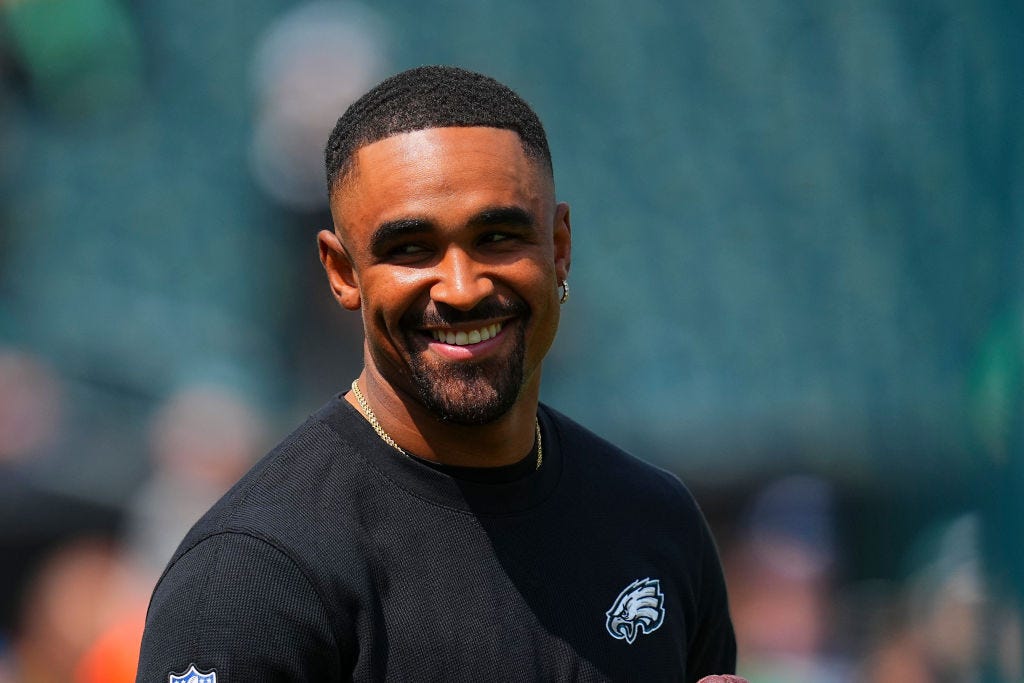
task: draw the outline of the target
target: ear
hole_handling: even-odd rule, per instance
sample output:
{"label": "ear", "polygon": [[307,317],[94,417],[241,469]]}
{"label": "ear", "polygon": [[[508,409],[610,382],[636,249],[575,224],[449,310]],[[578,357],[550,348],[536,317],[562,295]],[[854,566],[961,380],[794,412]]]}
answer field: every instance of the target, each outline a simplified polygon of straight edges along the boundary
{"label": "ear", "polygon": [[567,279],[571,263],[571,232],[569,204],[561,202],[556,205],[554,228],[553,232],[555,265],[557,279],[561,282]]}
{"label": "ear", "polygon": [[321,230],[317,235],[320,259],[327,275],[330,287],[334,297],[343,308],[354,311],[361,307],[361,298],[356,275],[349,256],[335,233],[328,230]]}

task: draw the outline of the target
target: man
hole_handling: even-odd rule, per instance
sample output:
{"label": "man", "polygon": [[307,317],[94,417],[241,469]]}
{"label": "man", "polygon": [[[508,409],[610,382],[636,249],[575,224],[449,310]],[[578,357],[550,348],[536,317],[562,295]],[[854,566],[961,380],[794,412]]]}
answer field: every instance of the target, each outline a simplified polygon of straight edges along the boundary
{"label": "man", "polygon": [[367,93],[341,117],[328,143],[326,157],[334,230],[319,233],[319,250],[333,294],[343,308],[362,313],[365,367],[348,392],[326,405],[255,467],[190,531],[153,593],[142,650],[138,681],[220,681],[451,680],[686,680],[733,671],[735,646],[717,554],[705,522],[688,492],[674,476],[640,462],[538,402],[543,358],[552,344],[568,287],[571,242],[568,205],[555,202],[551,161],[543,128],[533,111],[509,89],[489,78],[451,67],[423,67],[394,76]]}

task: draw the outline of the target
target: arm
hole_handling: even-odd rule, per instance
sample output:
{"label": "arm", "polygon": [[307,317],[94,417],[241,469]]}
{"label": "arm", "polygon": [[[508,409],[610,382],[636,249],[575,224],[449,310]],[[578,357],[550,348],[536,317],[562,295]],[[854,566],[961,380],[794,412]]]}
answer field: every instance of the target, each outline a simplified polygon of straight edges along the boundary
{"label": "arm", "polygon": [[182,674],[193,664],[200,673],[216,672],[216,683],[333,680],[341,678],[340,656],[326,609],[316,591],[292,560],[269,544],[244,534],[221,534],[207,538],[178,558],[162,577],[151,599],[141,651],[137,682],[168,682],[170,674]]}
{"label": "arm", "polygon": [[720,674],[734,674],[736,664],[736,642],[729,612],[725,581],[715,543],[705,521],[703,532],[704,538],[697,628],[687,650],[687,680],[693,681],[705,676]]}

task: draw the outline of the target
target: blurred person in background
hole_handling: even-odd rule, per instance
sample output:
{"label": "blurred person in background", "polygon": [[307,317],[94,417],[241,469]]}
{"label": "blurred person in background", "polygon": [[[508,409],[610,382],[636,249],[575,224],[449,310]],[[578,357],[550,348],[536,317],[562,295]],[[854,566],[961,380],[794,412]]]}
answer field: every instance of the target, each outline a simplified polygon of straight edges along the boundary
{"label": "blurred person in background", "polygon": [[287,236],[287,246],[274,252],[294,273],[296,292],[288,297],[288,314],[279,343],[287,360],[289,376],[287,389],[297,397],[297,404],[312,408],[321,404],[344,380],[357,374],[361,365],[359,354],[337,354],[337,348],[358,348],[362,341],[362,323],[356,316],[336,316],[336,303],[323,288],[323,270],[317,259],[310,258],[309,225],[329,225],[330,218],[323,165],[323,145],[337,121],[338,114],[394,69],[389,67],[389,22],[372,8],[357,3],[317,0],[294,5],[271,22],[257,44],[251,62],[255,117],[246,153],[253,181],[278,210],[274,228]]}
{"label": "blurred person in background", "polygon": [[16,349],[0,347],[0,468],[18,469],[29,466],[32,460],[43,457],[58,439],[60,431],[62,407],[62,394],[61,383],[54,370],[41,359]]}
{"label": "blurred person in background", "polygon": [[739,669],[748,678],[759,683],[837,683],[850,680],[849,665],[828,650],[834,620],[833,581],[837,561],[832,488],[824,479],[806,475],[791,475],[766,484],[753,497],[743,517],[738,538],[723,551],[737,638],[744,648]]}
{"label": "blurred person in background", "polygon": [[102,628],[115,606],[111,599],[121,560],[115,540],[121,512],[54,486],[47,476],[49,459],[67,446],[64,381],[52,366],[34,354],[20,349],[0,347],[0,550],[0,682],[39,683],[72,681],[76,662]]}
{"label": "blurred person in background", "polygon": [[452,67],[422,67],[391,77],[362,97],[340,118],[327,147],[328,182],[335,230],[319,232],[320,257],[339,305],[363,316],[365,366],[347,393],[333,399],[264,459],[189,532],[152,595],[137,680],[269,681],[407,678],[485,680],[687,680],[733,672],[736,651],[721,569],[709,530],[692,496],[673,475],[640,462],[539,402],[541,362],[552,344],[568,289],[571,244],[568,205],[556,202],[548,143],[536,114],[517,95],[491,78]]}
{"label": "blurred person in background", "polygon": [[[891,613],[886,621],[881,622],[863,665],[860,681],[876,683],[959,683],[987,680],[1019,681],[1021,677],[1020,619],[1012,604],[994,605],[981,569],[979,517],[969,513],[926,530],[912,547],[909,558],[912,568],[908,579],[888,601]],[[991,658],[991,674],[985,675],[986,656]],[[986,627],[986,606],[990,616]]]}
{"label": "blurred person in background", "polygon": [[170,395],[157,410],[148,429],[153,472],[122,513],[47,488],[31,468],[61,437],[61,381],[47,364],[27,353],[11,349],[0,351],[0,474],[0,530],[3,626],[0,641],[0,683],[120,683],[134,680],[149,593],[184,533],[252,464],[263,447],[265,424],[257,410],[231,389],[210,384],[191,384]]}
{"label": "blurred person in background", "polygon": [[75,683],[121,683],[135,680],[149,594],[182,537],[198,519],[251,466],[263,448],[266,426],[258,410],[233,390],[211,383],[189,384],[167,397],[149,424],[149,444],[154,471],[128,504],[126,530],[119,576],[108,602],[103,628],[90,643],[75,667]]}
{"label": "blurred person in background", "polygon": [[149,588],[166,565],[184,534],[214,502],[251,467],[264,448],[266,425],[255,407],[234,391],[222,386],[200,383],[186,386],[171,395],[159,409],[150,426],[149,439],[154,470],[131,501],[127,541],[133,555],[149,577]]}
{"label": "blurred person in background", "polygon": [[[84,536],[70,539],[58,545],[38,563],[20,596],[15,623],[7,650],[0,660],[0,683],[65,683],[81,680],[76,677],[77,664],[118,606],[112,598],[117,592],[116,583],[121,575],[121,557],[115,544],[108,538]],[[124,680],[114,675],[110,681]]]}

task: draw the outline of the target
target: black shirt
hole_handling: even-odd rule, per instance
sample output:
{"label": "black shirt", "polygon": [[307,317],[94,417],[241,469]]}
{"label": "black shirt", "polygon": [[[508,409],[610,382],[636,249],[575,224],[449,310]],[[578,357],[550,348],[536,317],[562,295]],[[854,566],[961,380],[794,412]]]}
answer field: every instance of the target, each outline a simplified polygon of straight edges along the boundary
{"label": "black shirt", "polygon": [[137,680],[165,682],[193,666],[201,673],[215,672],[217,682],[379,680],[444,681],[686,680],[735,670],[735,645],[719,561],[706,524],[689,492],[674,476],[630,456],[551,409],[541,406],[544,465],[512,481],[469,481],[400,454],[382,442],[359,413],[339,395],[262,460],[198,522],[182,544],[153,592]]}

